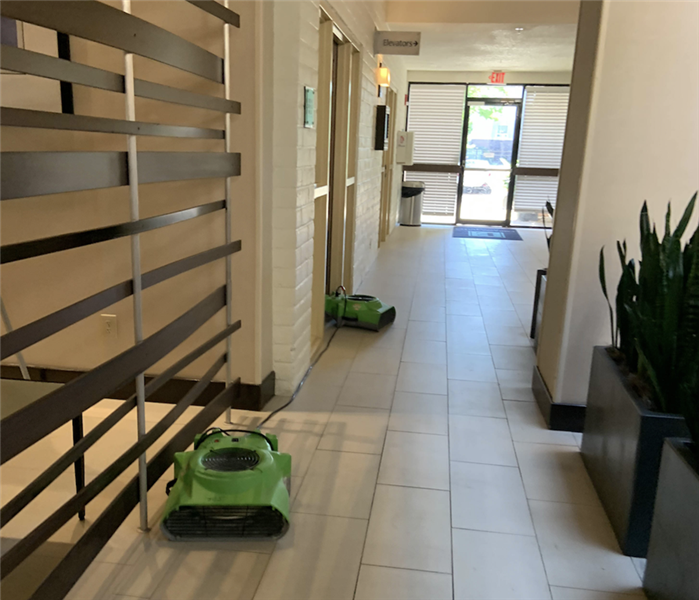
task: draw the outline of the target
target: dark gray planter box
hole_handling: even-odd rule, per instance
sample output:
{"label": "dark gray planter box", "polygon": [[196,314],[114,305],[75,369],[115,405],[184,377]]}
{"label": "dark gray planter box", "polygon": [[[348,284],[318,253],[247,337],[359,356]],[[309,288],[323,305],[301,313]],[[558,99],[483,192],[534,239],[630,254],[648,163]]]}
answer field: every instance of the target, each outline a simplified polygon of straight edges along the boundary
{"label": "dark gray planter box", "polygon": [[653,521],[644,580],[644,587],[649,597],[655,600],[698,600],[699,593],[699,467],[687,447],[684,440],[670,439],[665,441],[663,452]]}
{"label": "dark gray planter box", "polygon": [[581,452],[585,465],[611,523],[623,553],[629,556],[645,557],[647,552],[663,443],[665,437],[689,437],[683,417],[651,411],[629,385],[627,377],[621,372],[604,347],[594,347]]}

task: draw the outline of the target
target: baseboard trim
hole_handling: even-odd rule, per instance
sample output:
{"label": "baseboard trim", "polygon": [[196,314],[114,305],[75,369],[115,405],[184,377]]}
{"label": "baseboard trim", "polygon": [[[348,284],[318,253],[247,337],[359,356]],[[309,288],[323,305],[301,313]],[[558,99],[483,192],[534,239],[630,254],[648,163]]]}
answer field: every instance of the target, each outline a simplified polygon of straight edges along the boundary
{"label": "baseboard trim", "polygon": [[[242,383],[238,385],[238,389],[231,406],[232,409],[257,411],[262,410],[267,403],[274,395],[275,374],[272,370],[259,385]],[[168,382],[160,389],[149,397],[148,402],[175,404],[196,384],[198,380],[179,378],[174,378]],[[87,372],[85,371],[36,367],[28,367],[30,378],[35,381],[40,381],[65,384]],[[222,392],[225,386],[224,382],[211,382],[193,405],[198,406],[204,406]],[[19,367],[14,365],[0,365],[0,379],[23,379]],[[125,400],[135,393],[135,384],[132,382],[110,395],[111,398]],[[146,384],[154,378],[146,376]]]}
{"label": "baseboard trim", "polygon": [[547,425],[549,429],[560,431],[582,432],[584,428],[586,405],[559,403],[553,402],[551,395],[537,366],[533,368],[532,389],[537,403]]}

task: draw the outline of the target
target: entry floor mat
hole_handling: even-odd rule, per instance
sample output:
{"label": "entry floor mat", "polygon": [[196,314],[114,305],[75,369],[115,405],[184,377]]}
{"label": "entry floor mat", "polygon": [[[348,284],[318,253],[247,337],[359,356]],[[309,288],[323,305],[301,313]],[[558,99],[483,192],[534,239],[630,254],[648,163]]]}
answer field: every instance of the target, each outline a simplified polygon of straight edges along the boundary
{"label": "entry floor mat", "polygon": [[453,237],[460,238],[482,239],[505,240],[515,240],[522,241],[522,238],[517,230],[508,228],[498,227],[478,227],[456,226],[453,230]]}

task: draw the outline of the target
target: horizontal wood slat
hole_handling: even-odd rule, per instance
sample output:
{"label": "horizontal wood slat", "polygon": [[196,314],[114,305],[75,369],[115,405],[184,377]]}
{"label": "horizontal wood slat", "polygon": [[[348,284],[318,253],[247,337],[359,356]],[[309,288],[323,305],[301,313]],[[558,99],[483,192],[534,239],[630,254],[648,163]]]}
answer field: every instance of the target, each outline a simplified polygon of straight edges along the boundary
{"label": "horizontal wood slat", "polygon": [[3,434],[0,440],[0,464],[4,464],[18,454],[55,430],[130,381],[168,354],[225,306],[225,286],[222,286],[172,322],[140,343],[90,371],[84,375],[12,414],[0,422]]}
{"label": "horizontal wood slat", "polygon": [[239,14],[227,8],[221,4],[213,0],[186,0],[191,4],[231,25],[240,28],[240,18]]}
{"label": "horizontal wood slat", "polygon": [[225,201],[218,201],[209,204],[140,220],[106,227],[59,235],[46,238],[2,246],[0,250],[0,264],[3,264],[62,251],[142,233],[202,216],[225,208]]}
{"label": "horizontal wood slat", "polygon": [[[5,359],[42,340],[117,302],[130,296],[133,292],[132,279],[122,282],[30,323],[0,337],[0,359]],[[241,250],[241,241],[236,241],[173,262],[142,274],[142,286],[144,290],[168,279]]]}
{"label": "horizontal wood slat", "polygon": [[[124,77],[116,73],[27,50],[7,46],[3,46],[0,56],[0,67],[3,69],[120,93],[124,93],[125,89]],[[136,79],[134,83],[135,96],[210,110],[240,114],[241,108],[240,102],[192,92],[143,80]]]}
{"label": "horizontal wood slat", "polygon": [[212,139],[224,139],[224,131],[222,130],[159,124],[79,115],[1,107],[0,112],[0,120],[3,126],[7,126],[78,131],[97,132],[121,134],[185,138]]}
{"label": "horizontal wood slat", "polygon": [[[0,167],[2,171],[1,190],[1,200],[8,200],[45,195],[122,186],[128,185],[127,152],[5,152],[0,155]],[[139,184],[206,178],[228,177],[240,175],[240,153],[210,152],[138,152]]]}
{"label": "horizontal wood slat", "polygon": [[71,1],[55,0],[48,1],[42,0],[25,1],[3,0],[0,6],[2,16],[30,23],[107,45],[163,63],[220,83],[223,83],[223,59],[153,24],[115,8],[94,0]]}
{"label": "horizontal wood slat", "polygon": [[225,199],[203,205],[166,214],[130,222],[39,239],[7,245],[0,247],[0,264],[4,264],[103,242],[146,232],[209,214],[225,208]]}

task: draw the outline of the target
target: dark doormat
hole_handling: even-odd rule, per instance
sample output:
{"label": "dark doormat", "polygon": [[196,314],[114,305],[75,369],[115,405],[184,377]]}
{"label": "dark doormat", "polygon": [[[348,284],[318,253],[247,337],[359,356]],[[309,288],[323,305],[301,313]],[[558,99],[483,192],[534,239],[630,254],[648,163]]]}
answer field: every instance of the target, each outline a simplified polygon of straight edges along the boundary
{"label": "dark doormat", "polygon": [[516,240],[523,241],[518,231],[514,229],[499,227],[476,227],[456,226],[453,230],[453,237],[460,238],[482,239],[503,240]]}

